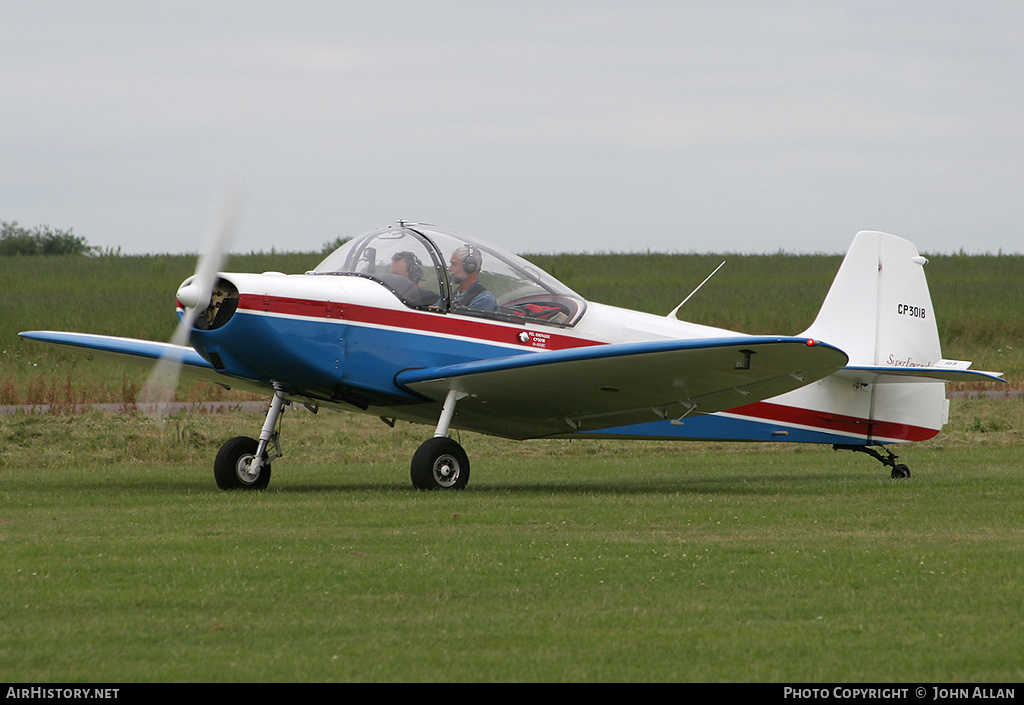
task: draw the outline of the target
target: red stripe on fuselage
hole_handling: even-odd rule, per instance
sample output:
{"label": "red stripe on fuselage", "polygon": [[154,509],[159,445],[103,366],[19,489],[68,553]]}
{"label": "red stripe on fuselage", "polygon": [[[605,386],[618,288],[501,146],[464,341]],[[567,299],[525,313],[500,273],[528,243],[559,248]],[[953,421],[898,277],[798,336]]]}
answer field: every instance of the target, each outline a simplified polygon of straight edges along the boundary
{"label": "red stripe on fuselage", "polygon": [[[527,328],[514,323],[502,323],[471,319],[456,315],[425,311],[398,310],[343,303],[285,297],[244,294],[240,297],[238,308],[252,311],[363,323],[470,339],[475,341],[517,345],[524,348],[554,350],[600,345],[605,343],[564,335],[538,327]],[[527,340],[523,342],[519,337],[522,332],[527,332]]]}
{"label": "red stripe on fuselage", "polygon": [[907,441],[923,441],[931,438],[938,434],[938,430],[893,422],[875,421],[823,411],[781,405],[768,402],[758,402],[729,410],[725,413],[757,419],[797,425],[819,429],[881,439]]}

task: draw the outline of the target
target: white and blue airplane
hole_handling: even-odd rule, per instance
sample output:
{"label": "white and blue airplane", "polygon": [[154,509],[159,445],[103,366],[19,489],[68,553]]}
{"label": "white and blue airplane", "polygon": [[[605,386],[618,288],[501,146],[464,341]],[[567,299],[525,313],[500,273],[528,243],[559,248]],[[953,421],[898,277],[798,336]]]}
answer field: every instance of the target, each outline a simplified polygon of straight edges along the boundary
{"label": "white and blue airplane", "polygon": [[906,240],[879,232],[861,232],[855,237],[815,321],[799,336],[748,335],[678,320],[677,310],[663,317],[590,302],[519,256],[473,238],[433,226],[403,222],[353,238],[304,275],[220,273],[217,257],[201,259],[199,269],[177,292],[180,340],[168,343],[66,332],[21,332],[24,338],[77,348],[87,353],[146,362],[170,361],[185,373],[224,386],[265,394],[272,399],[259,438],[235,437],[221,447],[213,464],[216,483],[223,489],[263,489],[269,484],[272,461],[281,456],[278,423],[287,404],[371,414],[393,425],[397,419],[434,426],[434,434],[413,454],[411,484],[421,489],[462,489],[469,482],[470,460],[449,432],[459,429],[514,439],[592,438],[750,441],[814,443],[868,453],[890,468],[893,479],[911,474],[887,446],[932,438],[948,420],[947,380],[1002,381],[1002,374],[970,370],[971,363],[943,359],[924,269],[927,260]]}

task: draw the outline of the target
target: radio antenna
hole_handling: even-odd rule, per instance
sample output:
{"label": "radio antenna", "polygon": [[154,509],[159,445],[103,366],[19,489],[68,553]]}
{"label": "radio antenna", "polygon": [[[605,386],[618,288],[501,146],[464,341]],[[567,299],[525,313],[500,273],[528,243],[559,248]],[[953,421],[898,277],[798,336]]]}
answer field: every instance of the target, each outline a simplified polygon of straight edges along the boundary
{"label": "radio antenna", "polygon": [[667,317],[668,318],[675,319],[678,312],[682,307],[686,303],[695,295],[700,288],[718,272],[725,263],[723,260],[715,269],[678,305],[677,305]]}

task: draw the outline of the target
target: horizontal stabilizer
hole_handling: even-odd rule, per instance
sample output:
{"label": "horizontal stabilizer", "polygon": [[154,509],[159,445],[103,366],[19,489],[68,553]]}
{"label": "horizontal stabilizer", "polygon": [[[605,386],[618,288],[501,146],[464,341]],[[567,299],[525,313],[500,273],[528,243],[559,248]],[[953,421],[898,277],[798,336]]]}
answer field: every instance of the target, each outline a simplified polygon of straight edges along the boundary
{"label": "horizontal stabilizer", "polygon": [[941,366],[917,367],[873,366],[849,366],[838,372],[835,376],[860,382],[865,384],[898,383],[921,381],[974,382],[1005,382],[1004,374],[1000,372],[979,371],[962,368]]}

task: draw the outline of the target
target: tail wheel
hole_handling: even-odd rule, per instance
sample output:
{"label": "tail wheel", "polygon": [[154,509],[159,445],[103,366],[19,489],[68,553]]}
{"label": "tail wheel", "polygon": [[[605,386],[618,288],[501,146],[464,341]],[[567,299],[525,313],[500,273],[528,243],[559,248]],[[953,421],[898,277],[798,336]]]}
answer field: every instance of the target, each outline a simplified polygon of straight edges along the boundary
{"label": "tail wheel", "polygon": [[235,437],[226,442],[219,451],[214,462],[214,474],[218,487],[225,490],[239,489],[262,490],[268,486],[271,474],[271,464],[266,458],[258,468],[254,463],[259,443],[255,439],[248,437]]}
{"label": "tail wheel", "polygon": [[910,468],[904,464],[897,464],[892,468],[891,475],[891,479],[902,479],[909,478],[911,475]]}
{"label": "tail wheel", "polygon": [[411,477],[413,486],[418,489],[430,490],[451,489],[464,489],[468,483],[470,468],[468,456],[458,443],[448,437],[435,437],[422,444],[413,456],[411,467]]}

